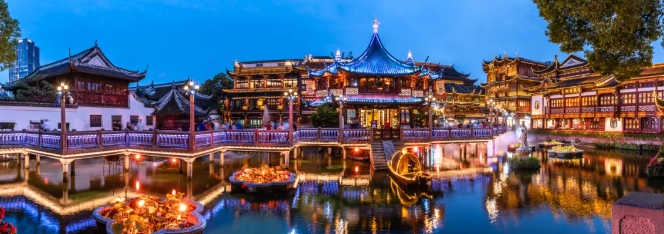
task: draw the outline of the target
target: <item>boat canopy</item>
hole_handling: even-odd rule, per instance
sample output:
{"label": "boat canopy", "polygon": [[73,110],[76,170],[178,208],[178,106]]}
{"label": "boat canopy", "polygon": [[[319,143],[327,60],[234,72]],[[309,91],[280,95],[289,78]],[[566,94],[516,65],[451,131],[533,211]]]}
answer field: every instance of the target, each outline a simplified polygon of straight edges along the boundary
{"label": "boat canopy", "polygon": [[[401,154],[402,153],[398,153],[392,157],[391,163],[392,167],[397,174],[402,175],[413,172],[417,172],[421,171],[421,164],[417,156],[411,153]],[[409,170],[409,166],[411,166],[412,164],[412,171]]]}

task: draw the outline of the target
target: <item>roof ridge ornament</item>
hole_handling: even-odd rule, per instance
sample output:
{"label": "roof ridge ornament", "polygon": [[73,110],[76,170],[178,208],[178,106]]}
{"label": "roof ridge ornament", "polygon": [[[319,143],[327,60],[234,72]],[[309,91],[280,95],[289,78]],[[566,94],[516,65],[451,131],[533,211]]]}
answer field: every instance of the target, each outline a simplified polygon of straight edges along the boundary
{"label": "roof ridge ornament", "polygon": [[409,49],[407,54],[407,58],[406,62],[409,64],[413,64],[413,60],[411,50]]}
{"label": "roof ridge ornament", "polygon": [[380,23],[375,16],[373,24],[373,33],[376,34],[378,33],[378,27]]}
{"label": "roof ridge ornament", "polygon": [[337,48],[336,53],[334,57],[335,61],[340,61],[342,57],[341,54],[340,50],[341,49]]}

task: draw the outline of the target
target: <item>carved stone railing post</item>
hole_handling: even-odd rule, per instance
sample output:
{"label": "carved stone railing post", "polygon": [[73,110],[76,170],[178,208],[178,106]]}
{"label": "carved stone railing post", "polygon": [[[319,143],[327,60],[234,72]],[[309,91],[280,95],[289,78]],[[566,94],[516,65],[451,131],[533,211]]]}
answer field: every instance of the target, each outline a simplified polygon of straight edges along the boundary
{"label": "carved stone railing post", "polygon": [[257,144],[259,143],[258,137],[259,139],[258,129],[254,129],[254,143]]}
{"label": "carved stone railing post", "polygon": [[153,134],[152,145],[155,147],[159,146],[158,145],[158,137],[159,133],[158,129],[155,128],[153,132]]}
{"label": "carved stone railing post", "polygon": [[322,132],[320,126],[317,130],[317,140],[320,140],[318,141],[322,140]]}

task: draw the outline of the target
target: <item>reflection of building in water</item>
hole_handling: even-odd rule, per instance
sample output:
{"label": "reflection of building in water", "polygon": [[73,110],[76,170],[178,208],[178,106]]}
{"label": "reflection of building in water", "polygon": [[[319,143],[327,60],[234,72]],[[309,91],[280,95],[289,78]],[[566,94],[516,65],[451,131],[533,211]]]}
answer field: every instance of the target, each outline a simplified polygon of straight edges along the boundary
{"label": "reflection of building in water", "polygon": [[[524,213],[518,210],[533,208],[545,204],[551,207],[554,215],[561,215],[569,219],[591,219],[597,216],[606,220],[611,219],[611,204],[616,200],[631,191],[653,192],[652,188],[648,187],[645,178],[639,176],[640,170],[636,169],[641,167],[645,164],[637,159],[613,157],[595,156],[595,151],[590,151],[583,159],[575,160],[559,160],[549,159],[540,172],[511,172],[504,170],[500,171],[493,176],[492,181],[493,186],[487,186],[488,197],[486,203],[486,207],[490,217],[493,221],[497,220],[498,215]],[[612,154],[608,152],[600,152],[604,155]],[[501,212],[510,210],[515,212]]]}

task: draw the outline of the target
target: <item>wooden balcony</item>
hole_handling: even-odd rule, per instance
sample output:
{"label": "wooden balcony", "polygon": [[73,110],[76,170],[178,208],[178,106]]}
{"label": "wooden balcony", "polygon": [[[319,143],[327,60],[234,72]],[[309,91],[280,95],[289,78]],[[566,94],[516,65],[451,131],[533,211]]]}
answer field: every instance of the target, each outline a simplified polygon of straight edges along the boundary
{"label": "wooden balcony", "polygon": [[471,141],[492,139],[494,136],[505,132],[504,128],[436,128],[430,133],[429,129],[344,129],[340,138],[338,128],[303,128],[293,132],[292,141],[287,130],[227,130],[194,132],[195,145],[189,145],[189,138],[191,133],[176,131],[103,131],[67,132],[66,149],[61,149],[61,141],[62,137],[59,132],[44,132],[12,131],[0,132],[0,151],[10,149],[27,150],[33,153],[44,153],[54,156],[64,156],[71,155],[77,158],[104,153],[111,154],[121,154],[128,150],[142,152],[195,155],[225,148],[230,149],[264,150],[269,149],[288,150],[292,147],[304,145],[333,145],[368,144],[372,141],[383,140],[401,140],[413,142],[452,141]]}

